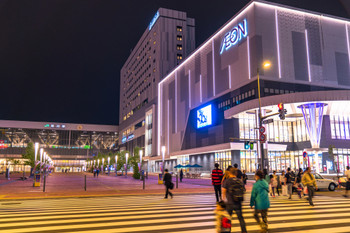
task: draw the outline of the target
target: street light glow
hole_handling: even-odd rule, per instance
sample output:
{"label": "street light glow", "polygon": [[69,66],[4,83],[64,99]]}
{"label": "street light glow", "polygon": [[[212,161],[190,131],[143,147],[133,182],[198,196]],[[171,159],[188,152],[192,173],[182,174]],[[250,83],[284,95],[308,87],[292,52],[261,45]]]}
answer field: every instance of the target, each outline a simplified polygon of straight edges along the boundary
{"label": "street light glow", "polygon": [[37,159],[37,156],[39,148],[39,144],[37,141],[35,144],[35,161],[34,159],[35,163]]}
{"label": "street light glow", "polygon": [[263,67],[266,68],[270,68],[271,65],[270,61],[266,61],[263,63]]}

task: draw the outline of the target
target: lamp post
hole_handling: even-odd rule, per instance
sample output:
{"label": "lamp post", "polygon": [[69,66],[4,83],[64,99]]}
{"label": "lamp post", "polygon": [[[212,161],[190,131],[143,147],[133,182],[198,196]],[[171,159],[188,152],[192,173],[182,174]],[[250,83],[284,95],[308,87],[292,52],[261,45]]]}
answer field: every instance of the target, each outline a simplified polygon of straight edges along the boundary
{"label": "lamp post", "polygon": [[117,171],[118,163],[117,165],[118,160],[118,156],[116,154],[115,156],[115,167],[116,177],[117,175]]}
{"label": "lamp post", "polygon": [[127,176],[127,169],[128,157],[128,153],[125,154],[126,159],[125,170],[125,176]]}
{"label": "lamp post", "polygon": [[164,146],[163,145],[161,149],[162,153],[162,177],[164,177],[164,165],[165,155],[166,147]]}
{"label": "lamp post", "polygon": [[39,148],[39,144],[37,141],[35,144],[35,155],[34,164],[37,160],[37,156]]}
{"label": "lamp post", "polygon": [[41,148],[40,151],[40,164],[42,162],[43,152],[44,154],[43,148]]}
{"label": "lamp post", "polygon": [[[260,81],[259,68],[257,68],[257,75],[258,91],[258,95],[259,107],[258,116],[259,130],[262,126],[262,118],[261,101],[260,83]],[[260,148],[261,165],[261,170],[265,168],[265,156],[264,151],[263,144],[258,137],[259,148]],[[263,64],[263,68],[269,68],[271,65],[272,64],[268,61],[265,61]],[[268,161],[266,165],[266,166],[269,171],[268,165]]]}
{"label": "lamp post", "polygon": [[102,158],[102,165],[101,163],[102,170],[101,168],[103,174],[104,172],[104,158]]}
{"label": "lamp post", "polygon": [[110,173],[110,157],[108,157],[108,176]]}

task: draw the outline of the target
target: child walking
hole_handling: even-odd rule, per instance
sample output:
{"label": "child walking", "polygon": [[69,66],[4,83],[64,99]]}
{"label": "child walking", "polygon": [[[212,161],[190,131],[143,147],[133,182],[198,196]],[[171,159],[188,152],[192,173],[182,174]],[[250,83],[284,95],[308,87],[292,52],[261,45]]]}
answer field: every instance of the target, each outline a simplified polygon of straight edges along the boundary
{"label": "child walking", "polygon": [[231,231],[231,218],[227,211],[226,210],[226,206],[225,202],[221,201],[216,203],[218,204],[217,205],[215,210],[216,228],[216,232],[219,233],[230,233]]}

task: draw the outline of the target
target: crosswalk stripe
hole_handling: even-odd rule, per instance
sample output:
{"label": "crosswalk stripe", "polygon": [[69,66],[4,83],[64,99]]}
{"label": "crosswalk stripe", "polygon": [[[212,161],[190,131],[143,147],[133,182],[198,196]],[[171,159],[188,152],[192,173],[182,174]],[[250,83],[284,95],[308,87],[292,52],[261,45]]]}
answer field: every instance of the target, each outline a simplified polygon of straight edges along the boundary
{"label": "crosswalk stripe", "polygon": [[[34,232],[39,233],[50,232],[140,232],[145,233],[152,232],[186,233],[215,232],[214,214],[215,200],[214,195],[178,195],[173,199],[164,200],[159,196],[123,197],[104,197],[83,199],[45,200],[37,200],[14,202],[0,202],[0,232],[14,233],[19,232]],[[314,198],[315,207],[310,207],[305,200],[288,200],[284,197],[271,198],[271,207],[268,213],[269,227],[273,232],[316,233],[324,232],[331,233],[350,232],[350,211],[350,199],[319,197]],[[253,217],[253,212],[250,208],[248,195],[243,203],[243,213],[247,226],[248,232],[258,232],[259,228]],[[237,217],[233,213],[233,223],[232,232],[240,231]]]}

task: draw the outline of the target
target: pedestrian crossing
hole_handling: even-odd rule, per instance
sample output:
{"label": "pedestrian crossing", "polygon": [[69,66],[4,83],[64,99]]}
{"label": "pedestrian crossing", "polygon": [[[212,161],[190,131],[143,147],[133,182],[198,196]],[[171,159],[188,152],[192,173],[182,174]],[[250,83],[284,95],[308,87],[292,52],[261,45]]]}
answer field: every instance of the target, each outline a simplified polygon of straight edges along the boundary
{"label": "pedestrian crossing", "polygon": [[[172,199],[163,199],[160,195],[146,196],[129,196],[107,197],[27,200],[5,201],[0,202],[0,232],[18,233],[23,232],[34,232],[38,233],[51,232],[141,232],[146,233],[150,232],[191,233],[215,232],[214,220],[215,196],[210,194],[196,195],[177,195]],[[326,232],[333,233],[350,232],[350,200],[340,197],[333,198],[317,196],[314,200],[315,207],[310,207],[305,200],[289,200],[285,197],[271,198],[271,207],[268,212],[269,232],[318,233]],[[249,196],[247,196],[243,206],[243,210],[248,232],[259,232],[259,228],[253,217],[253,212],[249,206]],[[238,221],[234,214],[232,232],[240,232]]]}

